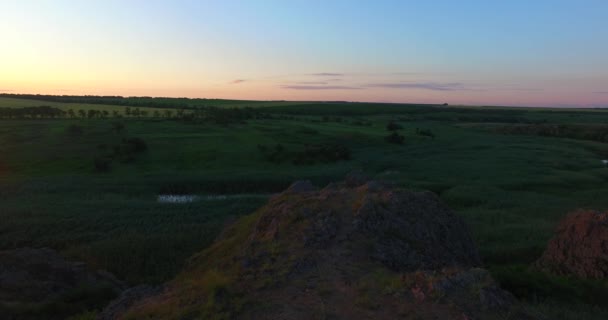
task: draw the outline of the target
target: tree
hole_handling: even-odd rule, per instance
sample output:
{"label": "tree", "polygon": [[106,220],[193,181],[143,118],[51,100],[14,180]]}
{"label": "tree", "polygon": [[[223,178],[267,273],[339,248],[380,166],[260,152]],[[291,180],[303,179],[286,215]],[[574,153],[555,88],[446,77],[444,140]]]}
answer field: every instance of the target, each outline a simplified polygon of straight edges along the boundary
{"label": "tree", "polygon": [[137,137],[133,137],[133,138],[124,139],[123,142],[132,152],[138,153],[145,152],[148,148],[147,144],[146,143],[143,139]]}
{"label": "tree", "polygon": [[131,116],[132,114],[131,108],[130,107],[126,107],[125,112],[126,116]]}
{"label": "tree", "polygon": [[84,132],[84,131],[83,127],[76,125],[69,125],[66,130],[69,135],[72,136],[81,136]]}
{"label": "tree", "polygon": [[125,127],[124,123],[116,122],[114,123],[113,124],[113,131],[115,131],[117,133],[122,133],[124,131]]}
{"label": "tree", "polygon": [[394,121],[391,121],[387,124],[386,129],[389,131],[395,131],[403,129],[403,127]]}
{"label": "tree", "polygon": [[78,114],[80,118],[84,118],[86,117],[86,113],[83,109],[79,109],[78,112]]}
{"label": "tree", "polygon": [[403,144],[404,142],[405,137],[404,136],[397,133],[398,132],[393,131],[392,133],[385,137],[385,140],[390,143],[397,144]]}
{"label": "tree", "polygon": [[94,159],[94,167],[97,172],[106,172],[110,171],[111,167],[111,162],[112,162],[111,158],[105,157],[98,157]]}
{"label": "tree", "polygon": [[73,109],[69,109],[68,112],[67,111],[69,117],[71,118],[75,118],[75,116],[76,116],[74,111]]}
{"label": "tree", "polygon": [[435,134],[429,129],[422,129],[416,128],[416,134],[418,135],[425,136],[429,137],[433,139],[435,138]]}

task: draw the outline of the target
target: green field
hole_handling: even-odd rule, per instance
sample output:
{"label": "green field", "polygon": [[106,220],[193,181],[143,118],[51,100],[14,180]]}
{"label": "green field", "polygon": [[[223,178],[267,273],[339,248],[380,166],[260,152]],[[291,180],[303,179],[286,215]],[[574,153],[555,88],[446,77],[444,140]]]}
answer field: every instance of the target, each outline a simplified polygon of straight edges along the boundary
{"label": "green field", "polygon": [[60,109],[66,111],[70,109],[76,110],[81,109],[85,110],[96,109],[102,109],[110,111],[115,110],[123,111],[125,107],[113,105],[103,105],[91,104],[77,103],[79,104],[71,103],[67,103],[55,102],[36,100],[9,98],[2,97],[0,100],[0,107],[11,108],[22,108],[26,107],[47,106],[55,107]]}
{"label": "green field", "polygon": [[[57,249],[69,256],[110,271],[132,283],[157,283],[169,279],[179,271],[188,257],[209,245],[225,225],[237,217],[251,212],[265,201],[269,194],[280,191],[295,180],[310,179],[319,186],[341,179],[353,169],[360,169],[373,176],[405,188],[432,190],[469,223],[487,266],[504,285],[526,302],[565,319],[600,319],[608,314],[604,301],[608,298],[608,285],[542,275],[528,270],[526,266],[540,256],[559,218],[577,208],[608,209],[608,169],[600,161],[608,158],[608,140],[603,141],[604,125],[608,124],[608,112],[597,110],[590,111],[489,108],[469,108],[376,104],[259,102],[269,116],[226,124],[187,122],[176,119],[0,119],[0,249],[47,246]],[[306,149],[306,145],[345,145],[351,152],[351,160],[323,163],[294,164],[292,160]],[[574,136],[564,129],[551,136],[497,132],[496,127],[555,125],[575,126],[580,124],[598,126],[594,136]],[[95,171],[94,160],[106,155],[125,138],[142,138],[148,149],[125,161],[113,160],[107,172]],[[53,106],[63,109],[111,109],[125,107],[0,98],[0,107]],[[187,204],[157,203],[159,193],[179,193],[228,196]],[[404,145],[385,142],[388,121],[394,121],[403,127]],[[271,149],[280,144],[286,155],[281,163],[269,161],[259,145]],[[416,129],[430,130],[436,138],[418,134]],[[78,134],[70,134],[69,127],[76,125],[83,131]],[[126,127],[120,133],[113,129],[118,121]]]}
{"label": "green field", "polygon": [[[193,108],[203,106],[209,106],[226,108],[241,107],[253,107],[290,106],[302,104],[308,104],[312,102],[269,101],[226,100],[210,99],[184,99],[184,100],[168,98],[164,99],[158,98],[138,98],[137,102],[143,104],[140,106],[152,110],[161,110],[164,109],[152,106],[155,103],[161,104],[166,102],[172,104],[185,108]],[[77,102],[61,102],[40,98],[40,99],[16,97],[15,95],[0,96],[0,108],[5,107],[21,108],[26,107],[32,107],[44,105],[49,106],[56,107],[66,111],[70,109],[82,109],[86,110],[93,109],[101,109],[110,111],[115,110],[125,110],[123,105],[112,104],[116,99],[106,99],[107,103]]]}

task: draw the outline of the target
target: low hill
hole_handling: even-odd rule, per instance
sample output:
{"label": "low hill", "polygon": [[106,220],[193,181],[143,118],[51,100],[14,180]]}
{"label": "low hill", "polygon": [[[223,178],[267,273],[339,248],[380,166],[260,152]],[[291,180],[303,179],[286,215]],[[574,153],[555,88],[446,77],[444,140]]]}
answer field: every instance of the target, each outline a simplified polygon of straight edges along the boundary
{"label": "low hill", "polygon": [[463,221],[450,210],[433,193],[398,190],[380,183],[351,176],[346,182],[330,185],[318,191],[308,182],[297,182],[284,192],[271,198],[267,204],[254,213],[239,220],[224,231],[215,244],[192,258],[187,268],[175,279],[164,286],[160,293],[133,303],[133,296],[112,305],[123,305],[125,310],[110,309],[100,315],[100,319],[405,319],[533,319],[508,292],[501,290],[481,264],[478,252]]}

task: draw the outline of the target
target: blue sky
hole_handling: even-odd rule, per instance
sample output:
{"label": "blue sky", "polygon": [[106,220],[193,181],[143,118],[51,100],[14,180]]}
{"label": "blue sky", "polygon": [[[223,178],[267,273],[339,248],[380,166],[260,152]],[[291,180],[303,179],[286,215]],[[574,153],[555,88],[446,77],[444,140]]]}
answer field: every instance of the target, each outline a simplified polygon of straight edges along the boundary
{"label": "blue sky", "polygon": [[136,1],[45,1],[3,1],[0,5],[0,37],[4,40],[0,56],[0,91],[13,92],[75,94],[107,94],[256,99],[335,100],[408,102],[448,102],[456,104],[484,104],[562,106],[608,106],[608,2],[604,1],[366,1],[274,1]]}

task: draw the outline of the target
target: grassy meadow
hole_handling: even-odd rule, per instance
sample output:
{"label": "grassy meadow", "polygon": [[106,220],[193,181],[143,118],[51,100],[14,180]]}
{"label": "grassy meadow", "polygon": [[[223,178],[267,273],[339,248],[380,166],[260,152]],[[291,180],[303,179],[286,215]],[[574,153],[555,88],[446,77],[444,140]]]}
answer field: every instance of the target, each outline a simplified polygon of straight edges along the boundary
{"label": "grassy meadow", "polygon": [[[360,169],[370,175],[405,188],[432,190],[469,223],[487,266],[504,286],[526,302],[554,315],[552,319],[601,318],[608,314],[604,301],[608,298],[608,284],[547,276],[530,271],[527,266],[539,257],[560,218],[576,208],[607,209],[608,205],[608,169],[600,160],[608,158],[608,140],[602,140],[608,121],[608,112],[600,110],[552,110],[348,103],[214,102],[213,106],[261,108],[266,116],[225,124],[183,121],[174,118],[36,119],[0,119],[0,249],[23,247],[52,247],[71,257],[108,270],[131,283],[157,283],[173,278],[190,255],[208,246],[227,223],[256,209],[273,193],[280,191],[295,180],[309,179],[319,186],[341,179],[351,170]],[[0,98],[0,107],[28,107],[46,105],[63,109],[124,110],[125,106]],[[310,147],[320,145],[345,146],[350,152],[349,160],[330,161],[313,158],[308,162],[295,163]],[[107,158],[129,138],[145,140],[146,150],[123,159],[115,158],[102,171],[95,167],[96,159]],[[496,127],[555,125],[555,134],[512,134],[509,130],[496,131]],[[164,193],[201,195],[201,201],[184,204],[159,203],[157,197]],[[386,142],[387,124],[392,121],[400,126],[399,134],[405,136],[403,145]],[[593,136],[574,136],[566,127],[593,124],[597,130]],[[433,136],[420,134],[421,130],[432,132]]]}

